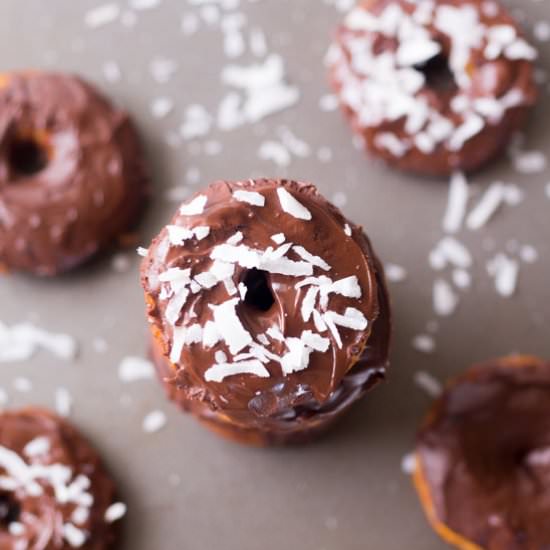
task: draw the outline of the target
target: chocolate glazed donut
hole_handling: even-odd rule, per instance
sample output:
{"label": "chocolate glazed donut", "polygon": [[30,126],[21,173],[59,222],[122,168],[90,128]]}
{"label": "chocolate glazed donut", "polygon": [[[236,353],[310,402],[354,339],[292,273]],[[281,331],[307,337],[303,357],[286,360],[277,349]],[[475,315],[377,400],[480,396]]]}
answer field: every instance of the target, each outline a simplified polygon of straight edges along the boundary
{"label": "chocolate glazed donut", "polygon": [[462,550],[542,550],[550,548],[550,363],[528,356],[514,356],[488,362],[474,367],[452,382],[440,400],[435,403],[418,436],[415,482],[420,498],[431,524],[444,540]]}
{"label": "chocolate glazed donut", "polygon": [[350,223],[309,184],[287,181],[253,180],[238,182],[215,182],[182,207],[154,241],[142,266],[142,281],[146,296],[155,362],[170,398],[216,431],[237,440],[253,444],[275,444],[309,440],[334,422],[349,406],[384,378],[387,365],[390,334],[390,312],[383,271],[362,229]]}
{"label": "chocolate glazed donut", "polygon": [[78,548],[85,550],[102,550],[111,548],[114,540],[114,525],[108,511],[113,502],[114,485],[104,469],[97,454],[75,429],[65,421],[45,410],[39,408],[0,413],[0,549],[53,550],[67,550]]}
{"label": "chocolate glazed donut", "polygon": [[115,108],[91,86],[77,77],[59,74],[30,73],[0,74],[0,262],[5,268],[49,276],[73,269],[113,242],[135,222],[143,207],[148,187],[141,146],[135,130],[126,113]]}
{"label": "chocolate glazed donut", "polygon": [[534,78],[533,61],[538,54],[525,40],[516,22],[497,1],[473,0],[365,0],[351,11],[338,31],[328,58],[332,83],[346,115],[371,152],[396,168],[420,174],[444,176],[456,170],[475,171],[497,156],[515,133],[523,127],[526,117],[538,94]]}

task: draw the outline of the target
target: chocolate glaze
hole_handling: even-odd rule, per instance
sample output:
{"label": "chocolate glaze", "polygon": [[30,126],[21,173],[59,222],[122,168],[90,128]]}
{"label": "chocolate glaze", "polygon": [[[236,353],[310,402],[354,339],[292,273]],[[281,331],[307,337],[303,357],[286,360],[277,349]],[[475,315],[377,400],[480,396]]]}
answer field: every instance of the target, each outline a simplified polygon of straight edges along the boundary
{"label": "chocolate glaze", "polygon": [[[385,120],[379,124],[370,125],[363,122],[359,111],[351,106],[345,95],[351,94],[344,75],[349,72],[357,81],[356,89],[368,78],[358,72],[352,62],[353,53],[349,46],[355,39],[370,36],[375,41],[377,53],[396,52],[399,46],[399,42],[380,33],[352,30],[344,24],[338,28],[335,39],[335,48],[339,53],[330,64],[330,75],[333,86],[341,101],[342,108],[357,134],[364,138],[367,149],[372,153],[394,167],[409,172],[437,176],[445,176],[457,170],[469,172],[477,170],[495,158],[506,146],[515,133],[523,128],[528,114],[538,96],[532,61],[524,59],[510,59],[501,55],[494,59],[489,59],[484,55],[485,37],[481,47],[472,47],[468,63],[470,85],[459,90],[451,73],[447,74],[451,43],[449,36],[436,29],[431,22],[425,26],[434,41],[441,45],[442,53],[433,64],[426,68],[427,81],[417,96],[425,99],[430,107],[457,125],[461,123],[461,115],[451,109],[452,102],[460,91],[472,102],[480,98],[493,98],[500,100],[510,91],[521,91],[522,99],[518,105],[507,109],[499,121],[486,121],[482,130],[464,143],[458,151],[451,151],[440,142],[432,152],[423,151],[415,144],[402,156],[393,154],[378,142],[379,135],[390,132],[402,140],[408,140],[411,136],[405,131],[405,119]],[[489,3],[497,10],[493,13],[483,8],[489,4],[483,0],[436,0],[435,6],[470,6],[478,13],[480,23],[489,27],[504,25],[513,27],[521,39],[524,35],[512,16],[496,1]],[[365,0],[360,5],[366,12],[379,16],[386,7],[398,5],[409,15],[421,4],[406,0]]]}
{"label": "chocolate glaze", "polygon": [[[237,182],[216,182],[200,194],[207,197],[207,206],[200,216],[187,217],[177,213],[170,224],[189,227],[210,226],[210,235],[202,241],[191,241],[183,247],[169,247],[167,228],[163,229],[150,248],[142,267],[142,281],[147,297],[149,319],[155,340],[153,355],[170,397],[208,423],[232,428],[235,437],[262,443],[270,443],[304,438],[330,423],[369,389],[383,379],[387,363],[390,334],[390,316],[388,298],[382,269],[373,252],[370,243],[360,227],[350,224],[347,236],[344,229],[348,223],[339,211],[322,197],[313,185],[288,181],[260,180]],[[225,378],[222,382],[206,382],[204,373],[214,364],[216,351],[228,351],[223,341],[210,350],[199,344],[185,347],[179,361],[171,363],[168,358],[173,342],[173,327],[166,321],[166,302],[160,298],[161,286],[157,277],[169,268],[193,266],[193,273],[208,269],[212,249],[234,235],[237,230],[244,234],[243,243],[262,250],[274,245],[271,236],[283,232],[287,242],[302,246],[312,254],[322,257],[332,267],[327,273],[315,268],[315,276],[324,274],[335,280],[356,275],[363,294],[358,301],[337,294],[330,298],[330,310],[342,311],[353,304],[370,321],[367,330],[340,329],[343,345],[341,349],[333,344],[326,353],[314,352],[306,369],[285,375],[276,361],[267,363],[269,378],[241,374]],[[275,303],[265,312],[244,302],[237,309],[240,320],[255,338],[275,324],[286,337],[299,337],[303,330],[316,330],[313,321],[304,322],[299,310],[307,288],[294,289],[300,279],[286,275],[268,274],[268,283]],[[229,296],[223,284],[208,290],[202,290],[185,304],[181,318],[183,326],[196,322],[202,325],[213,316],[208,305],[223,303]],[[312,213],[312,221],[300,220],[282,211],[277,195],[280,186],[287,190]],[[237,201],[232,194],[239,190],[253,191],[265,196],[265,207],[259,207]],[[235,284],[246,279],[249,271],[237,265],[233,279]],[[284,343],[271,340],[269,350],[278,355],[284,354]]]}
{"label": "chocolate glaze", "polygon": [[[16,453],[27,465],[41,465],[47,467],[53,465],[68,467],[72,473],[67,485],[84,475],[91,484],[85,491],[94,498],[87,519],[75,527],[86,535],[86,541],[79,547],[83,550],[99,550],[110,548],[114,538],[113,525],[105,521],[104,514],[113,501],[114,485],[105,471],[97,454],[92,448],[71,425],[46,410],[31,408],[0,414],[0,447],[3,456],[8,451]],[[42,494],[33,496],[31,490],[21,485],[14,490],[0,488],[0,548],[5,549],[27,548],[31,550],[69,550],[74,548],[64,535],[63,526],[69,524],[74,525],[74,511],[79,505],[73,502],[62,503],[56,498],[52,484],[42,478],[36,478],[42,489]],[[48,442],[44,452],[29,457],[27,444],[42,437]],[[4,478],[12,478],[3,465],[3,457],[0,473]],[[14,528],[14,523],[21,532]]]}
{"label": "chocolate glaze", "polygon": [[435,406],[419,434],[417,451],[424,481],[427,485],[436,521],[448,527],[456,534],[486,550],[543,550],[550,547],[550,364],[532,357],[514,357],[492,361],[475,367],[453,382]]}
{"label": "chocolate glaze", "polygon": [[142,209],[148,187],[141,146],[134,127],[126,113],[114,107],[91,86],[76,76],[36,72],[0,75],[0,263],[9,269],[26,271],[48,276],[69,270],[82,263],[104,247],[110,246],[121,233],[128,230]]}

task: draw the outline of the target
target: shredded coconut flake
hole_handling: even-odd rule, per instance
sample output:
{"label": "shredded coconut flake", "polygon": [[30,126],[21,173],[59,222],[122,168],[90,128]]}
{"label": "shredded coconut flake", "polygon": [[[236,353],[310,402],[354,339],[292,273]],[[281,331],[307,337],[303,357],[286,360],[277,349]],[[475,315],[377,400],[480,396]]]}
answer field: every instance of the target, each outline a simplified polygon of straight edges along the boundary
{"label": "shredded coconut flake", "polygon": [[441,384],[434,376],[429,373],[425,371],[417,371],[414,376],[414,380],[417,386],[426,392],[431,398],[436,398],[440,397],[443,392],[443,388]]}
{"label": "shredded coconut flake", "polygon": [[535,174],[544,172],[548,164],[546,155],[541,151],[518,151],[513,156],[513,163],[516,171],[522,174]]}
{"label": "shredded coconut flake", "polygon": [[49,439],[45,436],[39,436],[26,444],[23,450],[24,454],[29,457],[35,457],[47,454],[51,448],[51,444]]}
{"label": "shredded coconut flake", "polygon": [[71,360],[75,358],[77,353],[77,345],[74,339],[68,335],[52,333],[34,326],[30,323],[23,323],[8,327],[0,322],[0,362],[5,362],[24,361],[30,359],[39,348],[43,349],[64,360]]}
{"label": "shredded coconut flake", "polygon": [[120,67],[118,63],[111,60],[112,61],[107,61],[103,64],[102,69],[105,80],[110,83],[115,83],[120,81],[122,77],[122,72]]}
{"label": "shredded coconut flake", "polygon": [[243,374],[249,374],[264,378],[269,378],[269,372],[259,360],[249,360],[232,363],[219,363],[209,368],[205,373],[205,380],[209,382],[222,382],[227,377]]}
{"label": "shredded coconut flake", "polygon": [[280,330],[277,326],[271,326],[266,332],[270,337],[274,339],[279,341],[284,342],[285,339],[284,336]]}
{"label": "shredded coconut flake", "polygon": [[430,354],[435,351],[436,346],[434,338],[430,335],[425,334],[421,334],[414,337],[412,341],[412,345],[414,349],[418,351],[423,353]]}
{"label": "shredded coconut flake", "polygon": [[163,412],[159,410],[155,410],[146,415],[143,421],[142,426],[143,430],[147,433],[154,433],[159,431],[165,427],[167,421],[166,416]]}
{"label": "shredded coconut flake", "polygon": [[328,318],[335,325],[341,326],[347,328],[358,331],[367,329],[368,321],[361,311],[360,311],[355,308],[347,307],[344,316],[334,311],[327,311],[324,316],[325,322]]}
{"label": "shredded coconut flake", "polygon": [[169,225],[167,228],[170,244],[176,246],[183,246],[187,240],[195,238],[200,241],[206,238],[210,233],[210,227],[206,226],[198,226],[192,229],[180,226]]}
{"label": "shredded coconut flake", "polygon": [[470,287],[472,283],[472,278],[469,272],[463,269],[454,269],[452,275],[453,282],[456,287],[462,289],[466,289]]}
{"label": "shredded coconut flake", "polygon": [[401,469],[404,474],[408,475],[412,475],[415,473],[417,466],[417,461],[416,457],[414,453],[409,453],[402,458],[401,465]]}
{"label": "shredded coconut flake", "polygon": [[271,240],[277,244],[280,245],[284,243],[286,239],[285,235],[283,233],[279,233],[271,236]]}
{"label": "shredded coconut flake", "polygon": [[530,264],[535,263],[539,259],[539,255],[537,249],[530,245],[523,245],[520,249],[520,257],[523,262]]}
{"label": "shredded coconut flake", "polygon": [[397,283],[405,281],[407,277],[407,272],[405,268],[399,265],[391,263],[387,263],[384,267],[386,277],[389,282]]}
{"label": "shredded coconut flake", "polygon": [[290,128],[286,127],[281,127],[278,132],[280,136],[282,142],[289,152],[299,158],[306,158],[310,155],[311,151],[310,146],[306,142],[299,138],[294,134]]}
{"label": "shredded coconut flake", "polygon": [[285,341],[288,351],[282,358],[281,365],[284,373],[288,375],[294,372],[298,372],[306,369],[309,365],[309,359],[312,352],[312,348],[308,347],[302,339],[289,337]]}
{"label": "shredded coconut flake", "polygon": [[86,541],[87,537],[84,531],[81,530],[71,523],[67,523],[63,525],[63,535],[64,539],[68,542],[71,547],[76,548],[82,547]]}
{"label": "shredded coconut flake", "polygon": [[442,316],[449,316],[454,313],[458,305],[458,297],[448,282],[442,279],[436,279],[433,289],[433,302],[435,314]]}
{"label": "shredded coconut flake", "polygon": [[105,512],[104,519],[106,523],[113,523],[121,519],[125,516],[127,512],[127,505],[121,502],[117,502],[110,505]]}
{"label": "shredded coconut flake", "polygon": [[19,522],[13,521],[9,524],[8,529],[9,533],[14,536],[17,537],[24,535],[26,529],[24,524],[23,524]]}
{"label": "shredded coconut flake", "polygon": [[336,293],[345,296],[345,297],[358,299],[362,297],[362,292],[357,277],[354,275],[336,281],[329,285],[327,289],[327,293]]}
{"label": "shredded coconut flake", "polygon": [[527,457],[527,462],[530,466],[535,467],[548,467],[550,464],[550,446],[545,448],[541,448],[530,452]]}
{"label": "shredded coconut flake", "polygon": [[155,118],[160,119],[164,118],[172,112],[174,108],[174,104],[173,100],[167,97],[162,96],[156,98],[151,102],[150,109],[151,113]]}
{"label": "shredded coconut flake", "polygon": [[243,232],[238,231],[228,239],[227,239],[226,243],[233,246],[238,244],[242,241],[244,237],[242,233]]}
{"label": "shredded coconut flake", "polygon": [[511,187],[499,182],[494,182],[487,190],[478,203],[470,213],[466,222],[467,227],[471,230],[478,230],[488,223],[503,203],[514,204],[518,199],[515,192],[515,188]]}
{"label": "shredded coconut flake", "polygon": [[115,21],[120,16],[120,7],[114,3],[107,3],[109,4],[104,4],[92,9],[85,14],[84,21],[86,25],[91,28],[96,28]]}
{"label": "shredded coconut flake", "polygon": [[[332,315],[325,313],[322,317],[323,324],[326,326],[332,335],[339,349],[343,348],[342,347],[342,340],[339,332],[335,323],[332,318]],[[315,311],[314,314],[315,316]]]}
{"label": "shredded coconut flake", "polygon": [[305,345],[316,351],[324,353],[329,349],[330,345],[330,340],[312,332],[312,331],[307,330],[302,332],[301,339]]}
{"label": "shredded coconut flake", "polygon": [[129,0],[130,7],[136,10],[147,10],[155,8],[161,5],[162,0]]}
{"label": "shredded coconut flake", "polygon": [[72,522],[76,525],[82,525],[86,523],[89,519],[90,513],[89,509],[83,506],[77,506],[71,514],[71,518]]}
{"label": "shredded coconut flake", "polygon": [[536,39],[541,42],[546,42],[550,41],[550,21],[537,21],[534,26],[533,32]]}
{"label": "shredded coconut flake", "polygon": [[201,215],[204,211],[208,198],[204,195],[199,195],[190,202],[181,206],[180,209],[180,214],[186,216],[190,216]]}
{"label": "shredded coconut flake", "polygon": [[167,83],[177,71],[177,63],[172,59],[161,57],[157,57],[152,60],[149,67],[152,78],[158,83],[161,84]]}
{"label": "shredded coconut flake", "polygon": [[285,188],[281,187],[277,189],[277,192],[282,210],[295,218],[308,221],[312,219],[311,212],[306,208],[290,193]]}
{"label": "shredded coconut flake", "polygon": [[21,393],[27,393],[31,391],[33,386],[32,387],[32,382],[28,378],[22,377],[16,377],[13,382],[13,386],[15,390]]}
{"label": "shredded coconut flake", "polygon": [[73,404],[73,399],[70,393],[67,389],[63,387],[58,387],[55,393],[55,408],[58,415],[62,417],[69,417],[71,413]]}
{"label": "shredded coconut flake", "polygon": [[315,266],[327,271],[331,269],[330,265],[321,258],[310,253],[302,246],[293,246],[292,248],[294,252],[295,252],[304,260],[310,263]]}
{"label": "shredded coconut flake", "polygon": [[403,157],[411,147],[404,141],[399,138],[394,134],[389,132],[384,132],[382,133],[378,133],[375,138],[375,145],[380,148],[386,150],[396,157]]}
{"label": "shredded coconut flake", "polygon": [[301,314],[304,322],[308,322],[312,315],[314,310],[317,297],[319,291],[319,287],[310,287],[306,293],[302,301],[301,310]]}
{"label": "shredded coconut flake", "polygon": [[466,269],[472,266],[473,260],[470,252],[463,244],[453,237],[447,236],[442,239],[434,249],[430,252],[430,263],[432,267],[437,270],[443,269],[447,264],[451,264],[457,268]]}
{"label": "shredded coconut flake", "polygon": [[253,192],[241,190],[233,192],[233,197],[238,201],[247,203],[256,206],[263,207],[265,204],[265,197],[257,192]]}
{"label": "shredded coconut flake", "polygon": [[516,291],[519,273],[519,263],[504,254],[497,254],[493,259],[488,262],[487,267],[488,273],[495,279],[495,288],[500,295],[507,298],[513,296]]}
{"label": "shredded coconut flake", "polygon": [[284,84],[284,63],[282,57],[276,54],[270,54],[263,63],[253,64],[248,66],[230,65],[224,68],[222,72],[222,81],[228,85],[243,90],[245,97],[236,117],[241,122],[255,123],[270,115],[297,104],[301,94],[297,88]]}
{"label": "shredded coconut flake", "polygon": [[210,132],[213,122],[212,117],[208,111],[202,105],[194,104],[186,108],[184,115],[184,120],[179,129],[179,132],[182,138],[187,141],[206,136]]}
{"label": "shredded coconut flake", "polygon": [[229,347],[230,353],[234,355],[238,353],[244,348],[252,343],[253,339],[249,332],[243,326],[236,312],[236,307],[239,301],[238,299],[232,299],[220,305],[212,306],[215,322],[218,330],[223,339]]}
{"label": "shredded coconut flake", "polygon": [[451,177],[448,204],[447,209],[443,219],[443,228],[445,232],[452,233],[459,231],[462,226],[466,211],[469,196],[468,183],[463,173],[457,172]]}
{"label": "shredded coconut flake", "polygon": [[326,94],[320,98],[319,103],[319,107],[322,111],[326,112],[330,112],[334,111],[338,109],[339,101],[337,96],[333,94]]}
{"label": "shredded coconut flake", "polygon": [[119,365],[118,372],[119,379],[123,382],[133,382],[138,380],[149,379],[154,377],[155,370],[153,364],[148,360],[138,357],[128,356],[123,359]]}

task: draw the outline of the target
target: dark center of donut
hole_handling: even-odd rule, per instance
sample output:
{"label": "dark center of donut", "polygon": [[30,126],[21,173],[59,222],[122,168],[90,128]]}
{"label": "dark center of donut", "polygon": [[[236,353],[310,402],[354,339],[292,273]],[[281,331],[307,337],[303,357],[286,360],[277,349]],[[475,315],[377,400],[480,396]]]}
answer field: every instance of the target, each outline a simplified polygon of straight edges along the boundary
{"label": "dark center of donut", "polygon": [[18,521],[20,515],[21,509],[19,504],[14,498],[13,493],[4,492],[0,492],[0,524],[3,526],[7,526],[16,521]]}
{"label": "dark center of donut", "polygon": [[38,173],[45,168],[48,162],[48,158],[47,153],[41,145],[32,139],[16,139],[11,145],[9,151],[9,164],[16,180],[19,177],[27,177]]}
{"label": "dark center of donut", "polygon": [[275,302],[275,299],[268,281],[268,276],[267,272],[255,268],[248,270],[243,280],[243,282],[247,289],[247,292],[244,300],[247,305],[253,308],[263,312],[269,311]]}
{"label": "dark center of donut", "polygon": [[416,65],[415,69],[422,73],[426,79],[426,85],[427,87],[436,91],[449,91],[456,88],[456,83],[452,72],[449,65],[448,59],[445,55],[440,53],[422,64]]}

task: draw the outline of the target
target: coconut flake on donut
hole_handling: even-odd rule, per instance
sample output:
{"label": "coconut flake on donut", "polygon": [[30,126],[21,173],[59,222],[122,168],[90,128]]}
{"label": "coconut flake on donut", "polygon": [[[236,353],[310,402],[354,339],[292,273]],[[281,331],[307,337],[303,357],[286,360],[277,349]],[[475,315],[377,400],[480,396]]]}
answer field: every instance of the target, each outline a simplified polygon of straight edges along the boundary
{"label": "coconut flake on donut", "polygon": [[271,240],[277,244],[280,245],[284,243],[286,239],[285,235],[283,233],[279,233],[271,236]]}
{"label": "coconut flake on donut", "polygon": [[24,446],[23,452],[26,456],[30,458],[48,453],[51,448],[50,440],[46,436],[41,436],[32,440]]}
{"label": "coconut flake on donut", "polygon": [[233,197],[238,201],[247,203],[256,206],[264,207],[265,203],[265,197],[259,193],[242,190],[238,190],[233,193]]}
{"label": "coconut flake on donut", "polygon": [[207,203],[207,197],[203,195],[199,195],[190,202],[185,204],[180,207],[180,213],[185,216],[193,216],[202,214]]}
{"label": "coconut flake on donut", "polygon": [[312,219],[311,212],[306,208],[290,193],[285,189],[281,187],[277,191],[282,210],[296,218],[308,221]]}
{"label": "coconut flake on donut", "polygon": [[185,241],[190,239],[195,238],[200,241],[204,239],[208,236],[210,232],[210,228],[206,226],[199,226],[192,229],[188,229],[184,227],[171,225],[167,227],[171,245],[182,245]]}
{"label": "coconut flake on donut", "polygon": [[205,373],[205,381],[222,382],[227,377],[240,374],[251,374],[265,378],[270,376],[267,370],[259,360],[250,360],[248,361],[242,361],[235,363],[218,363],[208,369]]}

